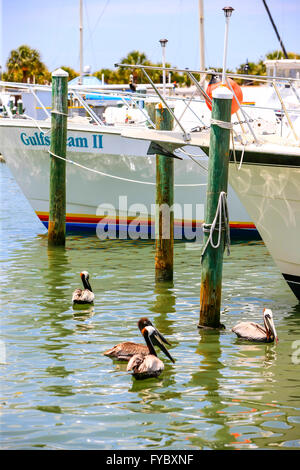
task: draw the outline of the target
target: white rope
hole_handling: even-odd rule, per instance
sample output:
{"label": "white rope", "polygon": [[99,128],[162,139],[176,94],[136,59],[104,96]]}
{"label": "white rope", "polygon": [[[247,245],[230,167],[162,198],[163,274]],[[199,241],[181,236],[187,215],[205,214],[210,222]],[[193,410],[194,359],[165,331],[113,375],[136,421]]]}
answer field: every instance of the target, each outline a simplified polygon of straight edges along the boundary
{"label": "white rope", "polygon": [[235,166],[239,172],[242,166],[244,154],[247,143],[245,143],[243,144],[243,148],[239,164],[239,166],[237,166],[237,161],[236,157],[234,141],[234,137],[232,133],[231,132],[232,140],[233,154]]}
{"label": "white rope", "polygon": [[217,125],[222,128],[227,129],[231,129],[233,128],[233,124],[231,122],[227,122],[215,119],[211,119],[211,124],[216,125]]}
{"label": "white rope", "polygon": [[246,146],[246,144],[244,144],[243,150],[241,156],[239,165],[238,170],[240,170],[242,166],[244,154]]}
{"label": "white rope", "polygon": [[23,116],[27,118],[32,120],[36,125],[36,126],[40,131],[41,132],[45,134],[45,135],[49,133],[51,130],[51,128],[48,129],[48,131],[45,131],[41,128],[36,120],[30,116],[29,116],[24,113],[23,113],[22,117]]}
{"label": "white rope", "polygon": [[51,114],[57,114],[62,115],[68,117],[68,113],[66,113],[53,109],[55,110],[51,110]]}
{"label": "white rope", "polygon": [[[203,224],[203,232],[209,232],[209,236],[201,254],[201,263],[206,250],[209,244],[214,248],[220,247],[222,230],[225,230],[225,244],[227,248],[227,255],[231,254],[230,253],[230,232],[228,211],[227,200],[227,194],[223,191],[219,194],[219,198],[216,213],[212,224]],[[213,239],[213,234],[215,230],[218,230],[218,239],[216,244],[214,244]],[[222,226],[222,215],[224,219],[224,226]],[[218,221],[218,228],[216,226]]]}
{"label": "white rope", "polygon": [[[102,172],[85,166],[66,158],[59,156],[48,150],[48,151],[52,156],[65,161],[68,163],[72,164],[88,171],[108,177],[115,179],[134,183],[152,185],[156,185],[156,183],[154,182],[148,182],[130,179],[113,175]],[[174,186],[179,187],[189,187],[206,186],[206,182],[202,184],[174,184]]]}

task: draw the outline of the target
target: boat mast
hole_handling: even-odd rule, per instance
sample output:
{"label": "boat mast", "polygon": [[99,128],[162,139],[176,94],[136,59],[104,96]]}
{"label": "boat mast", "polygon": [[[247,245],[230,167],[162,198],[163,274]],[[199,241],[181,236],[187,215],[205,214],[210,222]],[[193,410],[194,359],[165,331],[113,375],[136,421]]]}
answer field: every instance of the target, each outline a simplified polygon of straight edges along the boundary
{"label": "boat mast", "polygon": [[83,15],[82,0],[79,0],[80,6],[79,4],[80,18],[79,26],[80,38],[80,71],[79,82],[78,82],[81,86],[82,82],[83,68],[83,19],[82,21]]}
{"label": "boat mast", "polygon": [[199,23],[200,43],[200,71],[205,70],[205,58],[204,29],[204,17],[203,0],[199,0]]}
{"label": "boat mast", "polygon": [[270,12],[265,0],[262,0],[263,2],[270,19],[271,22],[276,34],[283,52],[286,59],[288,59],[288,55],[282,41],[280,37],[277,29]]}

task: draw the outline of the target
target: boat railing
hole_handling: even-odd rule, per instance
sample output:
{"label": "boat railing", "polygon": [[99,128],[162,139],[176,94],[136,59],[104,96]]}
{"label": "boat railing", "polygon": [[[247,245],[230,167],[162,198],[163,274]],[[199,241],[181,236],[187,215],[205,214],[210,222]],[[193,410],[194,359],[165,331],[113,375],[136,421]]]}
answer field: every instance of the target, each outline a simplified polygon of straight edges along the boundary
{"label": "boat railing", "polygon": [[[203,85],[207,76],[215,75],[221,77],[223,73],[213,70],[195,70],[141,65],[121,64],[115,66],[141,70],[153,90],[152,94],[141,86],[139,90],[133,91],[110,89],[99,87],[79,85],[69,85],[68,90],[70,101],[77,101],[84,110],[89,119],[100,127],[108,124],[96,111],[94,104],[97,98],[101,101],[101,97],[108,99],[113,98],[116,103],[139,109],[144,117],[143,121],[136,124],[155,128],[155,123],[144,105],[151,102],[162,102],[167,107],[175,122],[174,129],[181,129],[184,141],[189,142],[191,132],[201,132],[206,131],[211,127],[206,115],[205,120],[198,111],[197,104],[211,101],[205,90]],[[241,140],[241,135],[247,133],[243,125],[246,124],[253,143],[260,144],[260,139],[252,124],[254,120],[250,116],[253,109],[273,111],[279,118],[286,117],[287,124],[291,130],[295,139],[300,141],[290,116],[300,114],[300,106],[290,109],[284,102],[282,95],[282,89],[289,87],[300,105],[299,91],[300,87],[300,79],[285,77],[261,76],[245,74],[227,73],[226,78],[229,87],[238,103],[242,118],[237,111],[237,120],[232,124],[238,124],[241,129],[240,135],[235,125],[234,136]],[[265,85],[273,86],[281,106],[263,106],[240,103],[228,78],[239,79],[248,84],[250,80]],[[165,94],[160,90],[158,85],[153,82],[150,76],[153,70],[157,71],[176,72],[186,74],[194,86],[194,90],[190,96],[179,96],[171,94],[169,89]],[[38,95],[38,92],[51,92],[51,85],[28,84],[22,83],[4,82],[0,81],[0,89],[31,93],[48,119],[51,114]],[[189,126],[183,118],[188,110],[198,125]],[[174,108],[179,101],[184,105],[180,109],[180,115],[174,113]],[[13,118],[12,110],[6,107],[7,117]],[[119,121],[116,125],[120,125]]]}
{"label": "boat railing", "polygon": [[[105,125],[104,121],[93,109],[92,99],[110,98],[119,99],[118,103],[131,107],[139,108],[143,116],[144,114],[144,123],[148,123],[151,127],[155,128],[155,123],[153,122],[144,108],[140,103],[150,96],[149,94],[141,92],[134,93],[130,91],[126,91],[110,89],[105,89],[97,87],[87,87],[76,85],[72,86],[68,85],[68,94],[71,102],[77,101],[91,119],[97,124],[101,126]],[[38,109],[41,109],[44,113],[46,118],[49,118],[51,114],[36,92],[46,92],[51,93],[51,85],[41,85],[24,83],[6,82],[0,81],[0,89],[3,92],[14,92],[15,94],[30,93],[32,94],[39,105]],[[5,106],[5,112],[8,118],[19,117],[17,113],[13,114],[12,110],[9,106]],[[69,117],[71,117],[71,111],[76,106],[69,106]],[[22,115],[26,118],[31,116]]]}
{"label": "boat railing", "polygon": [[[235,99],[239,105],[244,120],[239,119],[235,124],[240,124],[243,131],[242,124],[247,124],[253,140],[257,144],[261,143],[255,132],[251,123],[253,121],[245,109],[250,106],[242,104],[239,100],[228,78],[244,80],[247,83],[252,82],[271,85],[274,89],[281,104],[281,113],[286,117],[288,125],[293,133],[295,140],[300,141],[300,137],[297,134],[290,117],[290,113],[300,114],[300,107],[297,109],[290,109],[284,104],[284,100],[280,92],[279,87],[290,88],[300,104],[300,98],[298,90],[300,86],[300,78],[269,76],[260,76],[247,74],[225,73],[226,82],[233,93]],[[118,63],[114,66],[119,67],[135,69],[140,69],[151,85],[156,94],[165,105],[183,133],[183,139],[186,141],[190,140],[189,132],[183,126],[181,120],[176,117],[168,104],[173,98],[168,96],[168,100],[159,91],[151,79],[148,72],[153,71],[158,71],[170,73],[174,72],[187,74],[191,81],[195,86],[195,90],[194,95],[198,92],[206,102],[211,102],[210,98],[207,94],[203,86],[205,80],[207,75],[216,75],[221,79],[223,73],[213,70],[201,70],[179,69],[175,67],[161,67],[141,65],[123,64]],[[259,109],[278,111],[278,107],[262,106]],[[191,109],[190,105],[194,100],[194,96],[185,102],[187,108]],[[207,126],[203,126],[201,130],[207,130]],[[194,76],[199,75],[200,80]]]}

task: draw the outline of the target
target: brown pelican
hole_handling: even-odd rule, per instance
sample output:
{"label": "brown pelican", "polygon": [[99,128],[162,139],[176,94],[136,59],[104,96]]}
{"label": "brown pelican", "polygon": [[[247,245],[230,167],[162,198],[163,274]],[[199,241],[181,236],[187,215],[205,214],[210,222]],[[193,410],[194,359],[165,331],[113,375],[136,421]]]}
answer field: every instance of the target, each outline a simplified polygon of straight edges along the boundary
{"label": "brown pelican", "polygon": [[273,342],[275,338],[277,344],[278,340],[276,331],[273,320],[273,315],[271,309],[267,309],[265,308],[263,312],[264,323],[264,327],[256,323],[252,322],[241,322],[232,328],[232,331],[236,333],[238,337],[252,341],[265,342]]}
{"label": "brown pelican", "polygon": [[[116,345],[112,348],[104,352],[103,354],[114,359],[122,361],[127,361],[136,354],[147,355],[149,354],[149,349],[147,345],[139,344],[132,342],[123,342]],[[143,316],[138,322],[138,326],[141,332],[146,326],[150,326],[154,328],[155,332],[152,338],[153,342],[158,346],[158,338],[166,344],[171,345],[163,336],[153,325],[149,319]]]}
{"label": "brown pelican", "polygon": [[149,352],[147,355],[144,355],[139,353],[134,355],[129,361],[127,367],[127,371],[132,371],[132,375],[137,379],[144,379],[152,377],[156,377],[161,374],[164,369],[164,365],[162,361],[158,358],[156,352],[154,348],[153,343],[159,346],[166,356],[170,358],[173,363],[175,362],[170,354],[159,339],[161,335],[157,335],[158,331],[151,325],[146,325],[141,331],[142,334],[146,342]]}
{"label": "brown pelican", "polygon": [[86,271],[82,271],[80,274],[84,289],[79,289],[79,288],[74,291],[72,297],[72,301],[74,305],[83,304],[93,304],[94,300],[94,296],[95,297],[89,282],[89,273]]}

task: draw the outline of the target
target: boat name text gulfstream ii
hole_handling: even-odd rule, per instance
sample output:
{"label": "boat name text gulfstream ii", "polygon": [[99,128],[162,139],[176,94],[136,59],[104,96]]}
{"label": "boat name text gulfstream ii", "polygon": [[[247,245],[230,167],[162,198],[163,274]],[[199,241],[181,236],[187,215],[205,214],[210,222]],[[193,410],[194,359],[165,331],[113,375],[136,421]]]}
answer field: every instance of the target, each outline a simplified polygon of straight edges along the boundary
{"label": "boat name text gulfstream ii", "polygon": [[[71,136],[67,136],[67,148],[86,148],[103,149],[103,135],[97,134],[92,134],[87,137]],[[50,136],[46,136],[44,132],[36,132],[32,135],[28,135],[25,131],[20,134],[20,139],[25,146],[50,146]]]}

